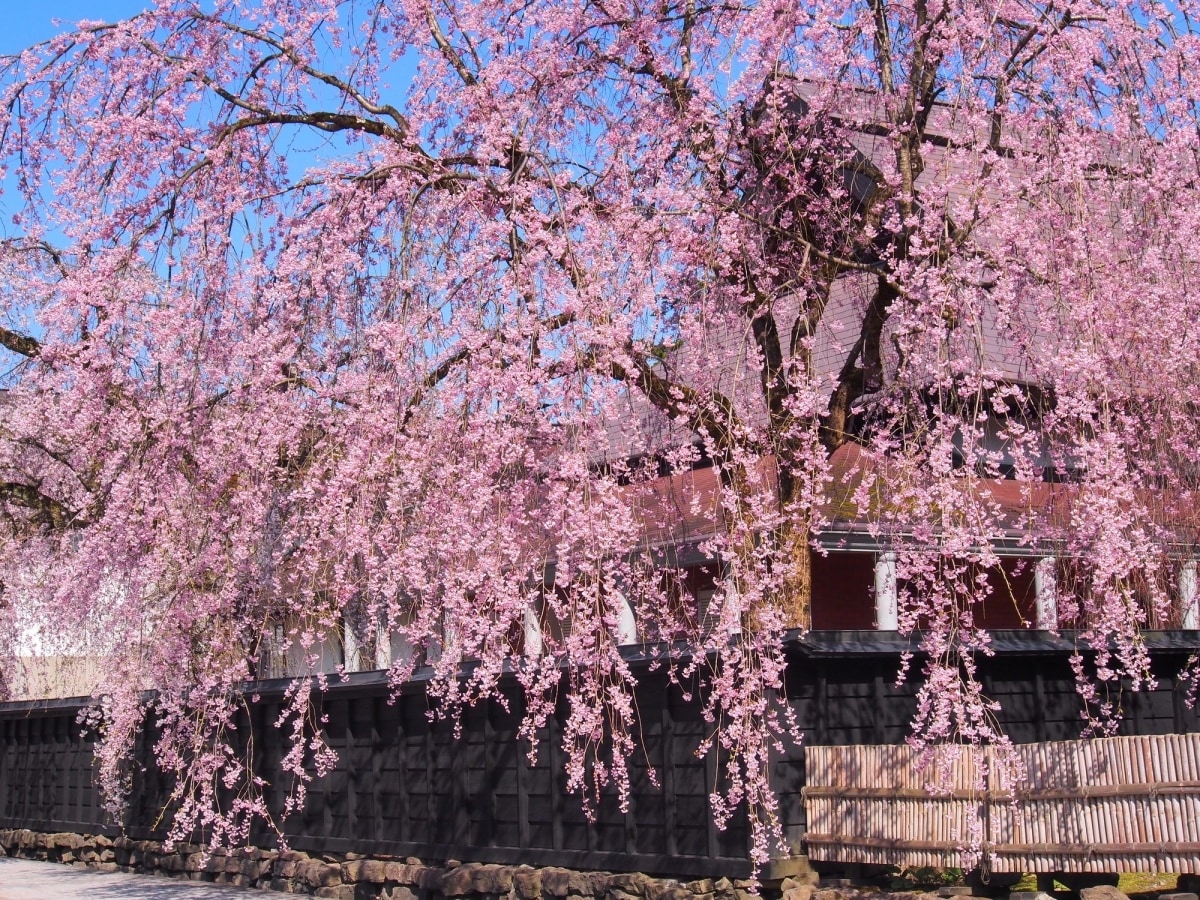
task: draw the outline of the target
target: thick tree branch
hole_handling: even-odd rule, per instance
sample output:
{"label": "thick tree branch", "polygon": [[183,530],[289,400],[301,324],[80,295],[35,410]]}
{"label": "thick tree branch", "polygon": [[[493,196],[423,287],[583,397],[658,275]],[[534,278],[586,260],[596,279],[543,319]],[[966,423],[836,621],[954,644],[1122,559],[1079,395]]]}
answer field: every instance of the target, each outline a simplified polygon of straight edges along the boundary
{"label": "thick tree branch", "polygon": [[33,338],[5,328],[0,327],[0,345],[13,352],[29,358],[35,357],[40,353],[41,347],[40,342]]}
{"label": "thick tree branch", "polygon": [[478,82],[477,77],[466,66],[461,57],[451,45],[445,35],[430,4],[426,14],[427,22],[432,36],[438,48],[466,85],[473,86]]}
{"label": "thick tree branch", "polygon": [[320,70],[304,62],[296,51],[282,42],[261,31],[244,28],[228,21],[200,15],[201,19],[218,23],[222,27],[241,35],[273,46],[301,72],[334,88],[354,100],[359,106],[372,115],[388,116],[395,122],[395,130],[407,135],[409,129],[407,118],[392,104],[378,104],[371,101],[349,82],[331,73]]}
{"label": "thick tree branch", "polygon": [[883,376],[881,350],[881,339],[889,308],[898,296],[887,282],[881,279],[877,284],[876,291],[866,311],[858,339],[848,355],[839,373],[837,383],[830,400],[828,411],[821,419],[820,438],[827,451],[831,454],[849,439],[847,428],[853,405],[864,393],[881,389]]}
{"label": "thick tree branch", "polygon": [[69,509],[60,502],[42,493],[39,486],[18,482],[0,482],[0,504],[9,504],[31,511],[22,524],[59,531],[69,528],[81,528],[89,523],[78,513]]}
{"label": "thick tree branch", "polygon": [[439,365],[428,373],[422,380],[419,388],[408,401],[401,416],[398,429],[403,430],[411,420],[416,411],[427,395],[432,390],[462,363],[468,360],[471,354],[469,349],[464,349],[450,355]]}
{"label": "thick tree branch", "polygon": [[251,115],[235,121],[221,128],[217,133],[217,143],[245,129],[267,125],[283,125],[292,124],[309,126],[331,133],[349,130],[384,137],[399,143],[403,143],[404,137],[402,132],[380,121],[347,114],[321,111],[294,114],[288,113],[274,113],[267,115]]}
{"label": "thick tree branch", "polygon": [[662,377],[648,361],[634,355],[632,371],[615,361],[610,363],[610,374],[616,380],[633,384],[659,409],[674,418],[684,417],[693,431],[707,434],[721,451],[728,452],[744,442],[744,429],[731,401],[716,391],[702,393],[685,384]]}

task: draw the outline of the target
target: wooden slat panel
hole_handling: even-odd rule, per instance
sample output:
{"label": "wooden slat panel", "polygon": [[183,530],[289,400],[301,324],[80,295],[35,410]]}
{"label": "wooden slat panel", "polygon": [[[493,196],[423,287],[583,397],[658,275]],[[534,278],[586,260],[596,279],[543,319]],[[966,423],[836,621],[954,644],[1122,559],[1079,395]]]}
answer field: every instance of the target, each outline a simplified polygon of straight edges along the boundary
{"label": "wooden slat panel", "polygon": [[974,785],[974,764],[979,753],[990,755],[990,749],[963,748],[947,767],[950,777],[945,795],[932,795],[923,785],[932,775],[918,768],[916,753],[907,746],[808,747],[805,797],[810,857],[817,860],[910,866],[959,864],[959,850],[974,822],[983,827],[983,847],[994,872],[1089,872],[1164,871],[1169,857],[1172,872],[1200,872],[1200,734],[1138,736],[1018,745],[1015,749],[1027,776],[1014,795],[1006,785]]}

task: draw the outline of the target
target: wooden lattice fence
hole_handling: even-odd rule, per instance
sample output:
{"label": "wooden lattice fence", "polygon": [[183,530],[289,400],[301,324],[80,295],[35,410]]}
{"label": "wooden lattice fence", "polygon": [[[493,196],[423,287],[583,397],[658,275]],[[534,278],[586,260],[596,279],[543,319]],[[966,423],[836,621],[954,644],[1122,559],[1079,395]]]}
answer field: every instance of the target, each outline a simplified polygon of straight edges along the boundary
{"label": "wooden lattice fence", "polygon": [[[804,789],[810,857],[817,860],[905,866],[958,866],[962,847],[976,840],[993,872],[1200,872],[1200,734],[1170,734],[1025,744],[1014,747],[1027,776],[1014,790],[993,771],[990,748],[963,748],[945,757],[940,789],[932,789],[933,773],[918,766],[916,752],[907,746],[812,746],[806,753],[807,784]],[[984,754],[988,774],[981,785],[976,778],[976,753]]]}

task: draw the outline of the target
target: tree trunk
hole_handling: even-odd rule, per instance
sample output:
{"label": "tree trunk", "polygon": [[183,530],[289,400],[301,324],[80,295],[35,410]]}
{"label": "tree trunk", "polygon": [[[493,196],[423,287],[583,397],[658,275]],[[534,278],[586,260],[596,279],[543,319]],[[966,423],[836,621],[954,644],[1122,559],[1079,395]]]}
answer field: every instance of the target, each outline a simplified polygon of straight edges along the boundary
{"label": "tree trunk", "polygon": [[805,522],[796,522],[785,529],[781,541],[781,562],[787,566],[780,605],[783,611],[785,624],[789,628],[811,629],[812,599],[812,553],[809,530]]}

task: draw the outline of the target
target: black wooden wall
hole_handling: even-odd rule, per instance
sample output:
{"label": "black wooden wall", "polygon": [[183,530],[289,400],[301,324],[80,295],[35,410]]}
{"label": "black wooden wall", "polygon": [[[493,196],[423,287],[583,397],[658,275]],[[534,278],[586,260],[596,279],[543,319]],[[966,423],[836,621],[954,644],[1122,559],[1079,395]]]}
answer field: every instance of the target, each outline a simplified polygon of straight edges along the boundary
{"label": "black wooden wall", "polygon": [[[696,759],[695,750],[708,729],[696,700],[689,701],[664,675],[635,660],[642,675],[637,697],[645,756],[631,760],[633,795],[628,813],[621,813],[614,793],[604,798],[592,823],[585,818],[578,797],[566,794],[558,731],[565,709],[541,732],[536,765],[516,736],[523,709],[515,689],[506,707],[494,700],[466,712],[459,740],[450,722],[429,720],[422,683],[413,683],[391,704],[382,673],[366,673],[332,686],[320,701],[329,739],[340,758],[336,770],[312,784],[306,807],[284,823],[290,844],[297,849],[404,855],[688,875],[747,874],[747,830],[740,820],[723,833],[714,827],[707,798],[718,772],[714,758]],[[907,684],[895,685],[899,656],[908,643],[876,632],[823,632],[790,644],[786,695],[810,744],[866,744],[902,742],[914,711],[919,659]],[[79,701],[0,704],[0,828],[24,827],[45,831],[117,831],[105,818],[93,779],[91,744],[76,723]],[[1002,703],[1001,723],[1018,742],[1078,738],[1081,725],[1080,704],[1068,662],[1069,642],[1028,633],[997,636],[997,656],[980,664],[987,692]],[[1125,734],[1195,731],[1200,724],[1174,677],[1192,650],[1194,634],[1151,635],[1159,684],[1151,693],[1120,696]],[[281,784],[282,740],[273,726],[281,707],[284,682],[258,684],[252,710],[256,766],[271,784]],[[146,737],[140,755],[146,771],[136,773],[126,829],[134,836],[151,836],[168,789],[150,761]],[[803,749],[792,748],[775,761],[773,775],[787,834],[797,845],[803,834]],[[659,771],[661,788],[652,786],[647,766]]]}

